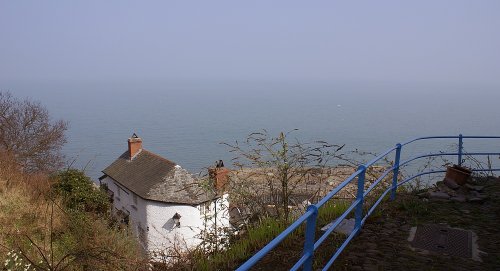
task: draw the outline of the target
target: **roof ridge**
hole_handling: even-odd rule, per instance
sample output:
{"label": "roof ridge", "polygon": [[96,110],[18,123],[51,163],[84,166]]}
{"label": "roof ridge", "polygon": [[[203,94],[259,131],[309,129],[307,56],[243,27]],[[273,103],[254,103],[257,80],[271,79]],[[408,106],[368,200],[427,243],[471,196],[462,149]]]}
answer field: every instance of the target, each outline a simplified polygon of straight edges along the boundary
{"label": "roof ridge", "polygon": [[149,154],[150,155],[155,156],[155,157],[165,161],[171,163],[175,165],[179,165],[177,163],[166,158],[158,154],[152,152],[145,149],[142,149],[141,153],[143,153],[144,152]]}

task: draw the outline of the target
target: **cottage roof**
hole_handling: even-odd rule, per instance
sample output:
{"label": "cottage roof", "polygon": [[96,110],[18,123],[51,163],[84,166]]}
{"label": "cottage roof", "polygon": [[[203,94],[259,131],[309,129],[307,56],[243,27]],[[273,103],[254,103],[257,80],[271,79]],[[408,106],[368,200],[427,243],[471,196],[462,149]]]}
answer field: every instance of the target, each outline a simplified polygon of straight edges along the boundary
{"label": "cottage roof", "polygon": [[173,162],[160,156],[143,149],[130,160],[129,151],[125,152],[109,166],[102,171],[104,174],[144,199],[170,203],[176,203],[192,205],[196,205],[210,200],[216,197],[216,194],[201,189],[197,181],[189,172]]}

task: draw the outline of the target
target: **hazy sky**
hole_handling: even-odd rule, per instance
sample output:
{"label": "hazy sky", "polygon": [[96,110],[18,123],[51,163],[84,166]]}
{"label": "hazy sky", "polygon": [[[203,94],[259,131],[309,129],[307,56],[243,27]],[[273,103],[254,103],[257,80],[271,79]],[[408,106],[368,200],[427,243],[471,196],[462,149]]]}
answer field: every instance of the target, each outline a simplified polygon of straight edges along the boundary
{"label": "hazy sky", "polygon": [[0,5],[0,82],[19,81],[61,81],[209,79],[224,80],[324,80],[446,82],[500,86],[500,1],[460,1],[456,0],[442,1],[235,1],[13,1],[1,0]]}

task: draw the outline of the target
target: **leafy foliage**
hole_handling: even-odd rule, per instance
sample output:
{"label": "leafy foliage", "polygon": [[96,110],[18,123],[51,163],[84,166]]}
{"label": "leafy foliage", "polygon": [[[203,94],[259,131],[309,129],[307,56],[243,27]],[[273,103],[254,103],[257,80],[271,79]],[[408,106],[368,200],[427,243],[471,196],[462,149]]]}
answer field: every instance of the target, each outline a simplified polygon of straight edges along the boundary
{"label": "leafy foliage", "polygon": [[74,169],[68,169],[58,173],[56,177],[56,182],[53,187],[55,193],[62,197],[63,202],[66,207],[71,210],[89,212],[102,215],[106,214],[110,207],[109,199],[103,191],[94,186],[93,181],[81,171]]}

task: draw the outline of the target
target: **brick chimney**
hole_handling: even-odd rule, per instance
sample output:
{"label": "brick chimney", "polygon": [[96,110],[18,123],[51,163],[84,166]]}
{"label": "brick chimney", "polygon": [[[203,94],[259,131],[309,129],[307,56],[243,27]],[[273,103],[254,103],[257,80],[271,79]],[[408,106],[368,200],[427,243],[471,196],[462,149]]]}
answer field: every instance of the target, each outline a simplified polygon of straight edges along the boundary
{"label": "brick chimney", "polygon": [[142,139],[140,138],[134,133],[131,138],[128,139],[128,143],[129,159],[132,160],[136,154],[137,155],[142,149]]}
{"label": "brick chimney", "polygon": [[220,191],[224,189],[227,184],[229,180],[229,176],[230,170],[224,167],[222,160],[218,160],[220,161],[216,163],[216,166],[208,169],[209,174],[209,178],[214,181],[214,185],[216,189]]}

